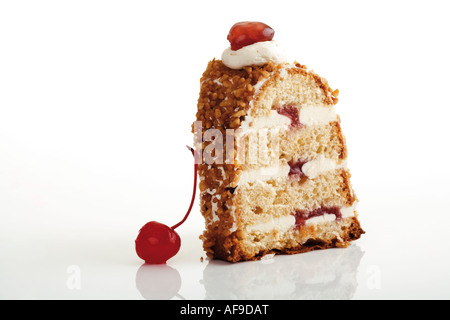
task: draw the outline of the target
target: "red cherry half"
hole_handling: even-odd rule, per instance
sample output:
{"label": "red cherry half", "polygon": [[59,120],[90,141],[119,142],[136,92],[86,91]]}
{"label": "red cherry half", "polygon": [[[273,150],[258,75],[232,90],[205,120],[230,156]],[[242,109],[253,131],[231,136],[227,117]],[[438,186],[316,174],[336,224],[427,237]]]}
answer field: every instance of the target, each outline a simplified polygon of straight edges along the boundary
{"label": "red cherry half", "polygon": [[258,42],[269,41],[273,39],[275,31],[267,25],[261,22],[254,22],[246,21],[244,22],[238,22],[232,26],[227,37],[230,43],[232,50],[238,50],[244,47]]}
{"label": "red cherry half", "polygon": [[[191,202],[187,212],[182,220],[171,228],[164,224],[154,221],[149,222],[140,229],[138,236],[135,241],[135,247],[137,255],[147,263],[150,264],[164,264],[167,260],[176,255],[179,250],[181,245],[181,241],[180,237],[175,230],[180,225],[185,222],[192,209],[195,199],[197,180],[198,161],[195,161],[194,166],[194,183]],[[188,148],[195,157],[196,156],[194,150],[188,146]]]}

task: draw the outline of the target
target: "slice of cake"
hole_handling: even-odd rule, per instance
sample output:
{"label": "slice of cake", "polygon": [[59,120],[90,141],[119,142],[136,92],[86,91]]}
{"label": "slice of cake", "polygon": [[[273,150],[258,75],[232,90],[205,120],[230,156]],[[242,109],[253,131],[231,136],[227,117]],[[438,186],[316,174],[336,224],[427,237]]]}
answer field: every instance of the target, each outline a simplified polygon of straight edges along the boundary
{"label": "slice of cake", "polygon": [[[290,254],[335,247],[346,247],[351,241],[359,238],[364,231],[360,227],[355,208],[357,200],[350,183],[350,174],[346,166],[347,151],[344,137],[341,130],[339,117],[335,112],[338,90],[332,90],[326,80],[299,63],[289,64],[278,44],[272,40],[274,30],[264,24],[249,22],[235,25],[230,31],[229,38],[232,47],[224,51],[221,60],[211,60],[202,76],[197,118],[193,125],[194,141],[199,162],[201,212],[205,219],[206,229],[202,235],[203,245],[208,256],[233,262],[258,259],[267,254]],[[235,39],[249,40],[241,46],[237,45]],[[272,31],[267,39],[267,29]]]}

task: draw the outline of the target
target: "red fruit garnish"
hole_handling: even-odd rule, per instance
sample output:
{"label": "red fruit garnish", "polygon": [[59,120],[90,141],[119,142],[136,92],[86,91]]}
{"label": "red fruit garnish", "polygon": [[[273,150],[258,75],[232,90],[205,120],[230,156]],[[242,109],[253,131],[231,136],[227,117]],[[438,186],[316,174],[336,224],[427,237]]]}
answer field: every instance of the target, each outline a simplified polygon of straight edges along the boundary
{"label": "red fruit garnish", "polygon": [[155,221],[151,221],[146,224],[140,229],[139,234],[135,242],[136,246],[136,251],[139,257],[149,264],[161,264],[166,263],[167,260],[175,255],[179,251],[181,244],[180,236],[171,228],[166,225]]}
{"label": "red fruit garnish", "polygon": [[273,39],[275,33],[273,29],[267,25],[261,22],[254,22],[246,21],[244,22],[239,22],[233,25],[228,34],[227,39],[229,40],[232,50],[238,50],[244,47],[258,42],[269,41]]}
{"label": "red fruit garnish", "polygon": [[[174,226],[170,227],[161,223],[154,221],[149,222],[140,229],[138,236],[135,241],[136,254],[147,263],[152,264],[163,264],[172,257],[179,251],[181,245],[181,241],[180,237],[174,229],[184,223],[192,209],[194,202],[196,192],[198,161],[195,161],[194,168],[194,183],[192,196],[190,205],[187,212],[182,220]],[[191,151],[195,159],[195,154],[193,148],[187,147]]]}

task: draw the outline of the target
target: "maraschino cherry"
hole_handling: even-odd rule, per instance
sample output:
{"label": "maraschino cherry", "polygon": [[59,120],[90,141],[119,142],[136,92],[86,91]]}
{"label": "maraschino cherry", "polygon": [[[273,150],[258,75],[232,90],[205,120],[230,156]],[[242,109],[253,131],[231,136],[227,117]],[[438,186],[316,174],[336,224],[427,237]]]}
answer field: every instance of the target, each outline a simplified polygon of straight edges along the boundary
{"label": "maraschino cherry", "polygon": [[273,39],[275,31],[267,25],[261,22],[254,22],[247,21],[243,22],[239,22],[233,25],[230,30],[227,39],[229,40],[232,50],[236,51],[244,47],[258,42],[269,41]]}
{"label": "maraschino cherry", "polygon": [[[197,172],[198,166],[197,161],[195,161],[194,168],[194,184],[191,202],[187,212],[182,220],[174,226],[170,227],[161,223],[154,221],[149,222],[143,226],[140,230],[136,240],[135,239],[136,254],[148,264],[164,264],[167,260],[176,255],[180,248],[181,244],[181,239],[175,229],[185,222],[191,211],[194,203],[196,191],[197,179]],[[195,159],[195,151],[189,147],[187,148],[191,151]]]}

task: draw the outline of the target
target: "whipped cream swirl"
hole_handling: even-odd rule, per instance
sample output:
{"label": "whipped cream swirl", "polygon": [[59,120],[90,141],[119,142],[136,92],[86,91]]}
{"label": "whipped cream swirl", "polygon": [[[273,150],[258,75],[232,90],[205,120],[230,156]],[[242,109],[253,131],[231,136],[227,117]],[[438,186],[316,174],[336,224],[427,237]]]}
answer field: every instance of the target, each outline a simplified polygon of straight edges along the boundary
{"label": "whipped cream swirl", "polygon": [[271,61],[278,64],[287,62],[287,55],[284,49],[280,46],[278,42],[273,40],[269,41],[258,42],[244,47],[238,50],[234,51],[228,48],[222,53],[222,62],[228,67],[232,69],[240,69],[244,67],[253,65],[260,66],[265,64]]}

